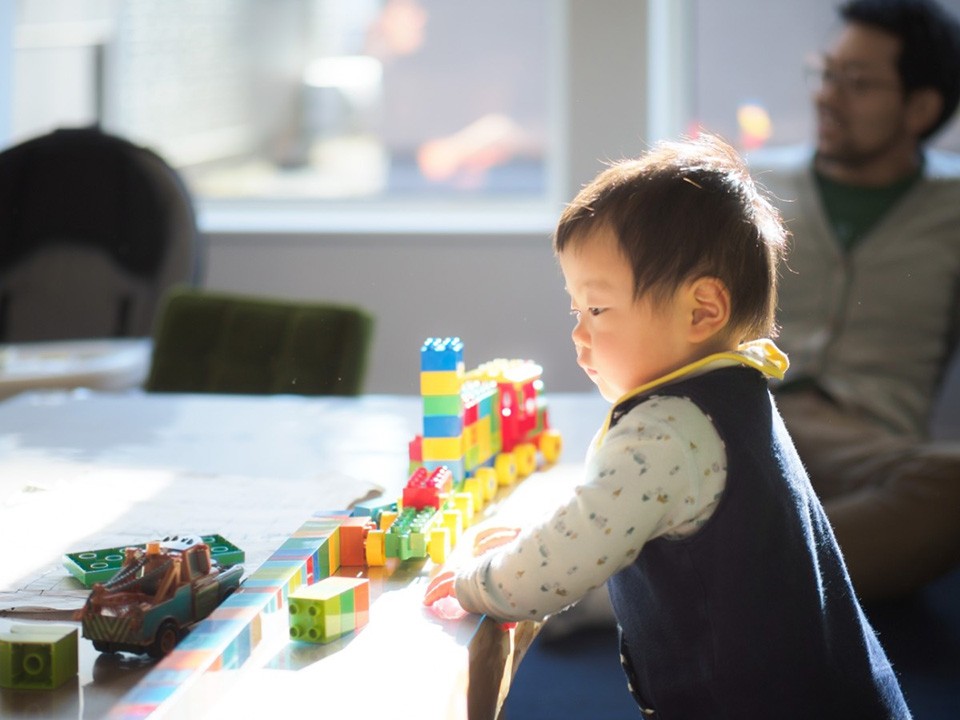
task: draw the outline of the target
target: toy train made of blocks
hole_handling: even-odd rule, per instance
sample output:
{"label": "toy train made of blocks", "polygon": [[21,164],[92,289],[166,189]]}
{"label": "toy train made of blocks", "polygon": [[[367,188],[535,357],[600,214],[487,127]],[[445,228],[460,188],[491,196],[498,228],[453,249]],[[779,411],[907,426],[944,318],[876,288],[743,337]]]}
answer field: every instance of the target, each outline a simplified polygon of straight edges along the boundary
{"label": "toy train made of blocks", "polygon": [[543,392],[542,367],[529,360],[492,360],[466,372],[463,357],[463,342],[458,338],[428,338],[421,347],[420,391],[422,398],[422,432],[409,443],[410,475],[401,498],[386,505],[369,507],[370,516],[355,517],[341,529],[341,565],[381,566],[390,558],[404,560],[429,557],[436,563],[444,563],[447,554],[471,519],[500,489],[535,472],[539,455],[547,465],[556,462],[562,450],[562,435],[549,425],[547,402]]}

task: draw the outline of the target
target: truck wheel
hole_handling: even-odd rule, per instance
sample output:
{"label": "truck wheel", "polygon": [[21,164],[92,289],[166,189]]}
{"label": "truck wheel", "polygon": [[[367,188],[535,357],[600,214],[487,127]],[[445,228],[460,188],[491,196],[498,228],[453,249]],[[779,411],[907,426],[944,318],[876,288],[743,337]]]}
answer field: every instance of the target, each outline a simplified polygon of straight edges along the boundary
{"label": "truck wheel", "polygon": [[157,632],[154,642],[150,647],[148,652],[151,657],[158,658],[162,658],[171,652],[175,647],[179,638],[176,623],[171,620],[166,620],[160,627]]}
{"label": "truck wheel", "polygon": [[520,443],[514,449],[514,453],[517,470],[517,474],[519,478],[524,478],[532,474],[536,469],[537,465],[536,446],[531,443]]}
{"label": "truck wheel", "polygon": [[539,447],[545,461],[549,464],[553,464],[558,460],[562,450],[562,437],[558,430],[552,429],[548,429],[543,432],[539,439]]}

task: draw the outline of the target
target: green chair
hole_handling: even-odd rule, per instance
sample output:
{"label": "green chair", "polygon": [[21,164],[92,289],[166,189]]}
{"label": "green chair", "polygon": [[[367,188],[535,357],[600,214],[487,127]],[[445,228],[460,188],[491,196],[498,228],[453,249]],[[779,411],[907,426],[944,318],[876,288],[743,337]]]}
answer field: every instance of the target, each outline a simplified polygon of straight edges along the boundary
{"label": "green chair", "polygon": [[304,302],[212,292],[189,288],[177,288],[167,295],[154,332],[152,363],[144,389],[155,392],[259,394],[356,395],[362,390],[374,319],[362,309],[315,302]]}

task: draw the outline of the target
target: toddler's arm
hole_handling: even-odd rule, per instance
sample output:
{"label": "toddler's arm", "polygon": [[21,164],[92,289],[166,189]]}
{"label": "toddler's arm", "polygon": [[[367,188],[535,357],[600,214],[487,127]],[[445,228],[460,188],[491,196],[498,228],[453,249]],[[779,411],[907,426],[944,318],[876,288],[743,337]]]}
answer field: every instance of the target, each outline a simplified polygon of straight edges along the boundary
{"label": "toddler's arm", "polygon": [[514,540],[457,569],[454,577],[444,579],[465,609],[505,620],[540,619],[573,603],[591,589],[604,583],[612,574],[634,561],[647,540],[683,529],[693,533],[714,508],[725,478],[725,457],[721,441],[709,419],[690,401],[679,398],[655,398],[636,407],[609,432],[586,466],[586,482],[576,488],[574,496],[548,519],[520,532]]}

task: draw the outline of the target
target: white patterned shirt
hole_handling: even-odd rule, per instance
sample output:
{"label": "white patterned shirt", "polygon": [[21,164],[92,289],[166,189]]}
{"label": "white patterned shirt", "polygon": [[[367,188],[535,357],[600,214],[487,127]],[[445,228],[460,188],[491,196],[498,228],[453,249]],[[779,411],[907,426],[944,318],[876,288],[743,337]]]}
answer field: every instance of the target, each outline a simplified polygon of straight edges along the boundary
{"label": "white patterned shirt", "polygon": [[[599,432],[587,456],[584,483],[577,485],[569,500],[547,517],[525,528],[513,542],[494,550],[457,569],[455,592],[463,608],[504,620],[540,620],[572,604],[635,560],[646,542],[658,537],[679,538],[691,535],[713,515],[726,481],[726,450],[712,422],[697,405],[687,398],[653,395],[626,413],[611,430]],[[685,377],[736,364],[739,353],[725,353],[684,372]],[[770,364],[769,354],[776,346],[758,344],[742,348],[745,360],[751,352],[764,356],[745,365]]]}

